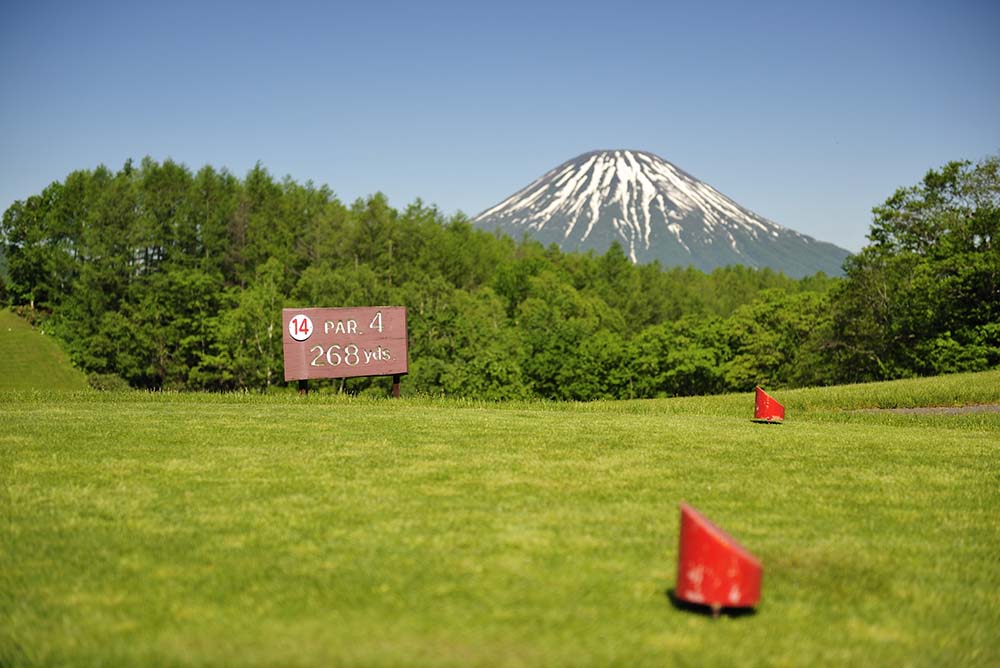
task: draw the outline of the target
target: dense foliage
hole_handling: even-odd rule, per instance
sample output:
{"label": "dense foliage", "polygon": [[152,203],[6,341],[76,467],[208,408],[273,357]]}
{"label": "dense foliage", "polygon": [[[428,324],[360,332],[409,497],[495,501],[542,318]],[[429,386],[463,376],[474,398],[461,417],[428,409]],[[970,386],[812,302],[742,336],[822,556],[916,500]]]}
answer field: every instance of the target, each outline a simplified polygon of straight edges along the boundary
{"label": "dense foliage", "polygon": [[[603,255],[572,254],[475,230],[461,213],[449,218],[418,201],[398,212],[379,194],[346,206],[326,187],[275,179],[259,164],[242,179],[207,166],[195,173],[172,161],[158,163],[147,158],[141,164],[76,172],[5,211],[0,232],[3,238],[2,291],[6,301],[62,339],[75,363],[103,384],[120,377],[134,387],[220,390],[283,387],[280,310],[289,306],[405,305],[409,310],[411,391],[492,398],[592,399],[699,394],[752,388],[754,384],[792,386],[986,368],[999,363],[1000,335],[997,284],[997,159],[975,167],[957,163],[929,174],[922,187],[901,190],[877,210],[871,245],[849,262],[846,281],[818,275],[797,282],[775,272],[733,266],[707,274],[691,269],[633,266],[617,246]],[[355,379],[346,384],[355,391],[386,384],[384,379]]]}
{"label": "dense foliage", "polygon": [[939,171],[930,170],[919,185],[900,189],[875,210],[868,246],[845,263],[847,279],[834,294],[829,363],[837,381],[850,381],[893,378],[987,369],[1000,363],[1000,156],[990,157],[975,165],[968,162],[951,162]]}

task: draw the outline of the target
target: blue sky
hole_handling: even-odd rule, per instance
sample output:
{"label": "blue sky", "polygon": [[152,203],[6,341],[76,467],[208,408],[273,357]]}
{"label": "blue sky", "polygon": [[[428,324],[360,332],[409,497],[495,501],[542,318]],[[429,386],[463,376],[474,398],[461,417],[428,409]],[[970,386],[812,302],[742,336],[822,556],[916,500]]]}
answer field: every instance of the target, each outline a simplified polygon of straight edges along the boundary
{"label": "blue sky", "polygon": [[600,2],[209,2],[0,2],[0,209],[38,192],[74,170],[104,164],[116,170],[129,158],[173,159],[195,170],[207,163],[242,176],[259,160],[274,176],[327,185],[346,203],[380,190],[400,209],[418,197],[450,214],[459,210],[474,216],[556,165],[590,149],[625,148],[653,151],[756,212],[786,226],[856,251],[864,245],[873,206],[951,159],[977,160],[1000,150],[1000,2]]}

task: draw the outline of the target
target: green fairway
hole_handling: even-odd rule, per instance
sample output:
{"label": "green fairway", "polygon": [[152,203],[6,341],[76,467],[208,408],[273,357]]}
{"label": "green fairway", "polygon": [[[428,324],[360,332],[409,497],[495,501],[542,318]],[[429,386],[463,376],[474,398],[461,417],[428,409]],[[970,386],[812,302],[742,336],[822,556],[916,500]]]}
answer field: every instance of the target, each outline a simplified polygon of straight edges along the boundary
{"label": "green fairway", "polygon": [[[366,400],[326,396],[0,393],[0,666],[460,666],[999,665],[1000,644],[1000,413],[910,414],[860,412],[856,409],[1000,403],[1000,371],[884,384],[773,393],[788,408],[785,425],[754,425],[752,394],[691,399],[581,404],[485,404],[424,399]],[[678,503],[685,499],[738,539],[764,563],[763,597],[756,615],[716,619],[673,608],[666,594],[676,579]]]}
{"label": "green fairway", "polygon": [[82,390],[88,387],[83,373],[72,367],[66,354],[55,340],[34,329],[26,322],[9,311],[0,308],[0,391],[13,390]]}

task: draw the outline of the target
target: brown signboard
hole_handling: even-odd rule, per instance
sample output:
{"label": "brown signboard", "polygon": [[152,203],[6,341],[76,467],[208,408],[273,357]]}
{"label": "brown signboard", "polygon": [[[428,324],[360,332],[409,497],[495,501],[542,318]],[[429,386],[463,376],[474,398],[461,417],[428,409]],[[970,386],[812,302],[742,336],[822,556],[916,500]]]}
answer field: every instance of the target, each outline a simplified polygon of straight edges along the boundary
{"label": "brown signboard", "polygon": [[317,308],[283,309],[284,376],[286,381],[319,378],[340,378],[391,375],[396,376],[408,373],[406,307],[353,307],[349,308]]}

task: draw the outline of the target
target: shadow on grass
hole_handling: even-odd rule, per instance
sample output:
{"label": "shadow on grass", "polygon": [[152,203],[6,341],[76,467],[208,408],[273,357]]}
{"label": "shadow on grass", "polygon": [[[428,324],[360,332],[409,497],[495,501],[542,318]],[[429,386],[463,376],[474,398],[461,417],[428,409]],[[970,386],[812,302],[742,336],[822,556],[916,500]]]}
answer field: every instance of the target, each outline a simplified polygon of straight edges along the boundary
{"label": "shadow on grass", "polygon": [[665,595],[675,609],[682,611],[709,617],[725,616],[733,618],[753,616],[757,614],[756,608],[738,608],[724,607],[720,608],[717,615],[711,606],[693,603],[677,598],[674,588],[670,588],[665,591]]}

